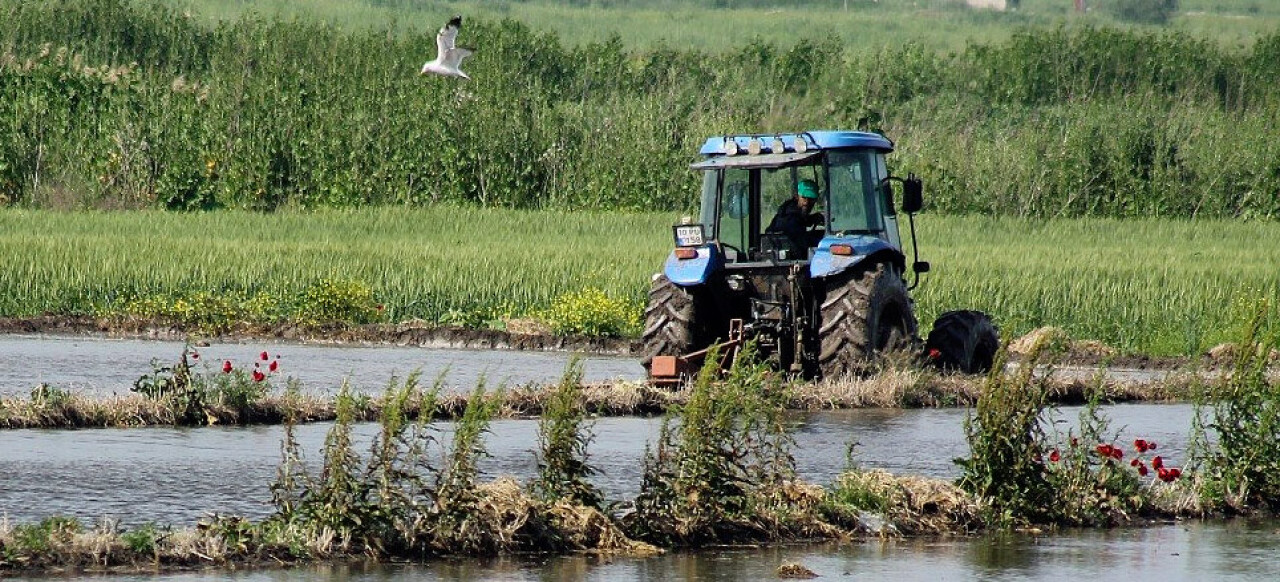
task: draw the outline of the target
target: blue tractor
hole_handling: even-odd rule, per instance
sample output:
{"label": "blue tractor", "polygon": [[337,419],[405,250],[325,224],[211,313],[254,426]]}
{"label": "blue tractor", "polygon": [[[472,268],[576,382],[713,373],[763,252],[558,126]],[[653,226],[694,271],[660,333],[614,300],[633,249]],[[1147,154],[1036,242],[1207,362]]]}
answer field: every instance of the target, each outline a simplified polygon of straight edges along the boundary
{"label": "blue tractor", "polygon": [[[645,318],[643,362],[653,383],[672,385],[691,372],[714,345],[722,356],[749,339],[779,368],[809,378],[860,373],[883,351],[917,349],[922,357],[943,368],[973,373],[990,369],[999,343],[995,326],[986,314],[969,310],[947,312],[938,318],[928,338],[922,343],[910,291],[930,266],[916,255],[914,215],[923,206],[922,182],[914,176],[903,178],[890,175],[885,159],[895,146],[880,134],[855,131],[811,131],[793,134],[739,135],[708,138],[692,168],[702,173],[701,210],[696,221],[689,217],[672,227],[675,247],[652,282]],[[908,265],[899,230],[899,212],[908,215],[913,254],[911,287],[904,278]]]}

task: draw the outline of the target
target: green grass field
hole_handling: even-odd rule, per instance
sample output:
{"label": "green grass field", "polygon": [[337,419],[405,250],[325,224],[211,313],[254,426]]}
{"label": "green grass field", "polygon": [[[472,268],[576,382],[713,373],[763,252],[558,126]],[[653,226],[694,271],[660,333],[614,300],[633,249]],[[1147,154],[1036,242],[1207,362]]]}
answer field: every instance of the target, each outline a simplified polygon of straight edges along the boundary
{"label": "green grass field", "polygon": [[[554,32],[570,44],[604,41],[615,34],[631,47],[667,46],[719,52],[757,40],[789,46],[803,39],[833,37],[850,47],[876,48],[912,42],[939,51],[962,50],[969,41],[998,42],[1020,26],[1092,25],[1121,25],[1109,11],[1096,8],[1085,14],[1074,13],[1071,0],[1023,0],[1018,9],[1004,12],[967,8],[961,0],[839,0],[779,3],[723,2],[734,9],[717,8],[714,3],[685,0],[649,0],[610,2],[558,2],[547,0],[517,1],[500,0],[449,2],[430,0],[399,2],[368,0],[242,0],[231,2],[208,0],[167,0],[170,5],[187,9],[209,20],[233,20],[247,14],[328,22],[347,28],[385,28],[421,32],[435,31],[449,15],[458,14],[489,19],[512,18],[539,30]],[[1249,45],[1259,36],[1280,28],[1280,5],[1266,0],[1181,0],[1179,12],[1167,27],[1229,46]]]}
{"label": "green grass field", "polygon": [[[4,210],[0,218],[0,316],[27,316],[46,312],[67,314],[119,310],[132,299],[155,296],[184,297],[202,292],[293,297],[324,277],[367,283],[394,321],[417,318],[441,322],[482,322],[500,313],[516,316],[547,307],[555,298],[594,287],[638,310],[651,280],[669,249],[669,225],[678,217],[665,213],[561,213],[440,207],[419,210],[389,209],[262,214],[223,211],[189,214],[156,212],[86,213]],[[1161,355],[1195,353],[1233,337],[1249,300],[1278,298],[1280,247],[1257,243],[1280,238],[1280,224],[1254,222],[1081,219],[1056,221],[920,215],[921,257],[935,265],[914,294],[925,327],[943,309],[974,308],[991,312],[1008,338],[1045,324],[1065,327],[1074,337],[1099,339],[1128,352]]]}

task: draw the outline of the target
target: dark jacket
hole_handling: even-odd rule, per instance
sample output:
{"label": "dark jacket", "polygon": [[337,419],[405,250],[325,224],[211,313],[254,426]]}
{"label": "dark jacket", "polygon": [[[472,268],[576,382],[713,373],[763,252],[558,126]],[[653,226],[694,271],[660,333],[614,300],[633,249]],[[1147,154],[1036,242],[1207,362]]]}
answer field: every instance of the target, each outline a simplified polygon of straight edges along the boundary
{"label": "dark jacket", "polygon": [[812,246],[807,229],[812,226],[818,226],[824,224],[824,216],[820,213],[805,214],[800,208],[795,199],[791,198],[785,201],[780,207],[765,232],[785,234],[797,249],[804,249]]}

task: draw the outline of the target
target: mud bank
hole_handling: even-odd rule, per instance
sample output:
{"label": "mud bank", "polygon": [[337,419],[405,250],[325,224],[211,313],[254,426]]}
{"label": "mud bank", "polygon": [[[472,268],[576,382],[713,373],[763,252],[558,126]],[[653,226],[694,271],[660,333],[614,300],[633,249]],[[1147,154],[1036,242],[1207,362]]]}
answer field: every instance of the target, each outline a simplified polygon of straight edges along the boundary
{"label": "mud bank", "polygon": [[[185,408],[190,404],[182,398],[152,398],[136,393],[105,395],[34,391],[28,396],[0,397],[0,429],[59,429],[193,425],[220,426],[270,425],[283,423],[288,417],[303,423],[333,421],[336,416],[336,399],[333,395],[270,394],[256,401],[238,406],[223,404],[207,397],[200,414],[193,415]],[[981,394],[984,376],[941,375],[913,370],[889,370],[869,377],[796,384],[787,391],[786,407],[795,410],[834,410],[864,408],[926,408],[974,405]],[[1172,373],[1141,381],[1096,379],[1087,374],[1051,376],[1044,382],[1049,403],[1068,405],[1084,403],[1093,389],[1099,389],[1104,403],[1187,401],[1204,380],[1199,375]],[[583,385],[580,407],[592,416],[658,416],[688,402],[689,390],[654,387],[640,382],[609,382]],[[542,415],[557,386],[553,385],[515,387],[487,393],[485,397],[494,401],[497,418],[528,418]],[[467,393],[440,394],[429,413],[436,420],[455,420],[462,415],[473,396]],[[377,420],[385,405],[383,395],[358,399],[356,415],[360,421]],[[408,411],[415,419],[424,412],[412,402]]]}

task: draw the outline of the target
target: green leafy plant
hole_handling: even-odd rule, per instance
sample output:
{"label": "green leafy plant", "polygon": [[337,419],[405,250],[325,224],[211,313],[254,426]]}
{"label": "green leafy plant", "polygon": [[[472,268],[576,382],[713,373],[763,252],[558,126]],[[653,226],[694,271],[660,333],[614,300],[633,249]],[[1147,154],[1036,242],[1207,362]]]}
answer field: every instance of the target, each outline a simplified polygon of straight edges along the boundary
{"label": "green leafy plant", "polygon": [[57,409],[66,406],[71,400],[71,393],[67,390],[54,387],[44,383],[41,383],[31,390],[30,399],[33,405],[40,407],[44,407]]}
{"label": "green leafy plant", "polygon": [[[1240,512],[1256,509],[1274,510],[1280,506],[1280,452],[1275,445],[1280,439],[1280,385],[1268,378],[1269,364],[1280,342],[1274,328],[1268,329],[1267,324],[1272,307],[1268,301],[1257,301],[1250,309],[1247,303],[1241,306],[1246,312],[1239,341],[1235,345],[1235,356],[1228,373],[1206,390],[1197,403],[1197,426],[1195,447],[1200,451],[1198,462],[1204,495],[1211,504]],[[1209,442],[1205,428],[1213,432],[1216,442]]]}
{"label": "green leafy plant", "polygon": [[769,539],[788,527],[789,503],[774,496],[794,477],[794,461],[790,453],[792,442],[782,417],[787,393],[780,377],[757,358],[754,345],[750,343],[741,348],[728,372],[722,377],[719,350],[713,349],[691,387],[687,402],[664,421],[656,450],[646,452],[643,478],[634,516],[629,522],[629,531],[640,538],[664,544],[699,545],[726,540]]}
{"label": "green leafy plant", "polygon": [[1163,25],[1167,23],[1173,15],[1177,13],[1179,6],[1179,0],[1107,0],[1103,5],[1121,20],[1139,23]]}
{"label": "green leafy plant", "polygon": [[379,320],[383,314],[383,307],[375,301],[372,289],[365,283],[353,280],[323,279],[311,285],[303,292],[295,310],[296,321],[312,325],[336,322],[362,324]]}
{"label": "green leafy plant", "polygon": [[556,334],[574,334],[592,336],[616,337],[635,334],[640,324],[640,316],[642,312],[639,306],[627,301],[612,298],[598,288],[589,288],[580,291],[568,293],[555,299],[549,308],[539,314],[539,318],[546,322]]}
{"label": "green leafy plant", "polygon": [[597,472],[588,462],[587,448],[592,439],[581,396],[582,366],[580,359],[574,358],[567,366],[565,372],[555,390],[544,406],[539,423],[539,474],[531,487],[545,499],[551,501],[564,499],[583,506],[601,508],[604,500],[603,494],[587,479]]}
{"label": "green leafy plant", "polygon": [[156,553],[158,540],[160,536],[160,531],[155,524],[147,523],[120,533],[120,539],[128,550],[136,555],[151,556]]}
{"label": "green leafy plant", "polygon": [[18,554],[37,555],[46,554],[56,547],[70,543],[71,537],[82,530],[79,521],[74,518],[65,516],[52,516],[35,523],[17,525],[13,528],[12,537],[14,546],[13,551]]}
{"label": "green leafy plant", "polygon": [[970,450],[970,457],[955,460],[964,469],[959,484],[962,489],[981,499],[987,500],[995,513],[995,521],[1038,522],[1048,521],[1050,508],[1056,503],[1056,491],[1042,460],[1046,453],[1042,416],[1047,403],[1043,379],[1037,378],[1035,370],[1047,350],[1052,349],[1045,337],[1036,343],[1015,374],[1006,374],[1007,352],[1002,349],[986,380],[974,409],[965,422],[965,431]]}

